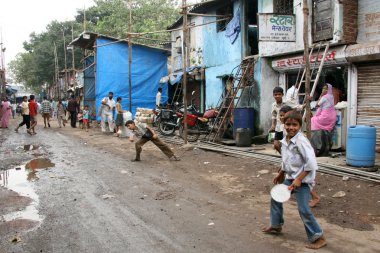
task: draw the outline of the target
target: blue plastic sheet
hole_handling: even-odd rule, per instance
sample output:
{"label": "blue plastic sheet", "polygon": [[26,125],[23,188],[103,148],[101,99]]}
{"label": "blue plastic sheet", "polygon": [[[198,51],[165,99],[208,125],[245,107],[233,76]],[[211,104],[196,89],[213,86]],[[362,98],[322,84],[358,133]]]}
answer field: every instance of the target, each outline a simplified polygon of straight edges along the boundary
{"label": "blue plastic sheet", "polygon": [[239,34],[241,30],[240,17],[240,7],[235,14],[232,20],[227,24],[226,29],[225,36],[229,38],[232,45],[234,43],[238,37]]}
{"label": "blue plastic sheet", "polygon": [[[108,92],[113,91],[115,102],[117,97],[122,97],[122,106],[124,110],[129,110],[129,99],[128,44],[124,42],[107,44],[114,41],[104,38],[97,38],[96,82],[96,107],[98,111],[101,105],[101,101],[104,97],[108,97]],[[131,75],[132,85],[132,113],[134,117],[137,108],[155,108],[155,100],[161,77],[167,76],[167,55],[163,50],[151,48],[139,45],[133,45],[132,50],[132,71]],[[164,85],[162,95],[162,103],[166,103],[168,99],[168,86]]]}

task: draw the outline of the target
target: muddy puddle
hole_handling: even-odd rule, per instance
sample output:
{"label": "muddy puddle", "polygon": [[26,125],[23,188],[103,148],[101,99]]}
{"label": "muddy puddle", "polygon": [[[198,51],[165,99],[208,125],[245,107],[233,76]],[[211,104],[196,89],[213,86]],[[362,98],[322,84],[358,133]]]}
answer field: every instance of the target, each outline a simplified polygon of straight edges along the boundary
{"label": "muddy puddle", "polygon": [[25,207],[26,208],[21,208],[17,211],[9,213],[2,215],[2,221],[7,222],[11,222],[13,223],[18,220],[22,220],[31,221],[35,223],[40,222],[44,219],[39,213],[37,208],[39,204],[39,198],[34,189],[34,181],[38,180],[38,170],[51,168],[55,166],[49,159],[43,158],[38,159],[34,159],[29,162],[25,165],[15,167],[15,168],[3,171],[0,171],[0,186],[8,189],[16,193],[21,196],[26,197],[31,199],[30,204]]}

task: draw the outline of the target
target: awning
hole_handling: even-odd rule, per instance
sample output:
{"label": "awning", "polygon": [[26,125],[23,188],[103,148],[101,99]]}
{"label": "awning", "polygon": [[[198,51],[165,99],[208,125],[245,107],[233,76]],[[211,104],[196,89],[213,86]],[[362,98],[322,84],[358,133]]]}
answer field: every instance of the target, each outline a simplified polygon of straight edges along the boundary
{"label": "awning", "polygon": [[[182,81],[182,78],[184,73],[182,71],[180,72],[176,72],[169,75],[161,78],[160,83],[163,84],[170,82],[171,85],[174,85]],[[191,75],[197,74],[203,67],[199,66],[191,66],[186,69],[186,72]]]}

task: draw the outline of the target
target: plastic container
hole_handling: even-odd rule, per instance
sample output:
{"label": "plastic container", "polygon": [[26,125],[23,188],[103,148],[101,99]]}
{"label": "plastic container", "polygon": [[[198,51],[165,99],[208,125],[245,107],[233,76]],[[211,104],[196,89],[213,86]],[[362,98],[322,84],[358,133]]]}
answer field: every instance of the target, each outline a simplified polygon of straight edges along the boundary
{"label": "plastic container", "polygon": [[372,167],[375,165],[376,151],[376,128],[372,126],[358,125],[356,126],[350,126],[348,130],[348,136],[346,152],[346,164],[357,167]]}
{"label": "plastic container", "polygon": [[235,142],[236,140],[236,146],[241,147],[250,147],[252,143],[251,129],[247,128],[238,128],[236,131]]}
{"label": "plastic container", "polygon": [[251,130],[251,136],[254,136],[254,131],[253,133],[254,125],[254,108],[235,108],[233,114],[234,112],[234,117],[233,132],[234,138],[236,135],[236,130],[239,128],[247,128]]}

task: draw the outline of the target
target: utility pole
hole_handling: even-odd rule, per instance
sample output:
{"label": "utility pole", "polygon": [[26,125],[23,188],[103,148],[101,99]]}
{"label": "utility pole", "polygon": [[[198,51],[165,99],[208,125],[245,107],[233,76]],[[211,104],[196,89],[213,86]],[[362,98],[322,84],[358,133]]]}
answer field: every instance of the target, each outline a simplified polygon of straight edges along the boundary
{"label": "utility pole", "polygon": [[[72,46],[72,69],[74,72],[75,68],[75,57],[74,50],[74,46]],[[73,29],[74,23],[72,23],[72,42],[74,39],[74,31]]]}
{"label": "utility pole", "polygon": [[187,2],[186,0],[182,0],[182,4],[183,26],[183,30],[182,47],[182,51],[183,73],[183,79],[182,83],[183,89],[183,93],[184,115],[184,130],[183,134],[184,144],[187,144],[188,140],[187,137],[188,133],[187,118],[187,73],[186,68],[187,70],[187,57],[188,35],[188,11]]}
{"label": "utility pole", "polygon": [[6,96],[6,85],[5,68],[5,57],[4,55],[5,49],[3,46],[3,41],[2,30],[1,32],[0,51],[0,104]]}
{"label": "utility pole", "polygon": [[129,30],[128,39],[128,71],[129,89],[129,110],[132,114],[132,78],[131,74],[132,68],[132,34],[131,36],[132,28],[132,5],[131,0],[128,0],[129,8],[129,22],[128,26]]}
{"label": "utility pole", "polygon": [[66,92],[68,88],[68,84],[67,69],[67,54],[66,49],[65,34],[65,30],[64,32],[65,27],[63,27],[63,34],[64,50],[64,59],[65,75],[65,83],[64,88]]}
{"label": "utility pole", "polygon": [[55,64],[55,73],[54,82],[56,83],[57,91],[58,94],[57,95],[60,100],[61,98],[61,96],[60,91],[61,93],[59,82],[59,69],[58,62],[57,49],[55,41],[54,44],[54,52],[55,62],[54,60]]}
{"label": "utility pole", "polygon": [[306,104],[305,108],[306,112],[306,124],[307,138],[311,140],[311,118],[310,101],[308,98],[310,95],[310,83],[311,79],[310,72],[309,46],[309,15],[308,0],[303,0],[303,16],[304,20],[303,27],[303,34],[304,48],[305,70],[305,88]]}

